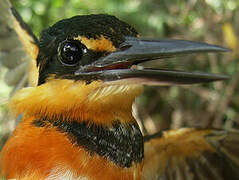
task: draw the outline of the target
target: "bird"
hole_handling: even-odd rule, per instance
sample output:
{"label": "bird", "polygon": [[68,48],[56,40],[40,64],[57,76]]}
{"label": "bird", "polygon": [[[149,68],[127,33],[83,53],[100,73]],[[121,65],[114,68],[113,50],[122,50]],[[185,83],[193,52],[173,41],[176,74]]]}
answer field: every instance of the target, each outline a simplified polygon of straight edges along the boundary
{"label": "bird", "polygon": [[238,148],[239,134],[237,130],[231,131],[209,128],[205,129],[189,128],[184,128],[159,132],[151,135],[143,135],[132,113],[132,105],[136,97],[142,93],[144,85],[164,85],[205,83],[228,79],[226,75],[203,73],[151,68],[143,68],[138,64],[153,60],[162,60],[179,55],[195,53],[214,52],[225,52],[229,49],[220,46],[184,40],[167,40],[142,38],[133,27],[113,16],[104,14],[80,15],[61,20],[43,31],[39,41],[29,28],[8,1],[7,6],[13,21],[13,28],[18,36],[26,53],[30,58],[29,86],[15,92],[9,104],[10,111],[17,117],[22,116],[21,120],[1,151],[0,162],[0,175],[7,179],[50,179],[54,180],[65,179],[89,180],[104,179],[121,180],[192,179],[239,179],[239,146]]}

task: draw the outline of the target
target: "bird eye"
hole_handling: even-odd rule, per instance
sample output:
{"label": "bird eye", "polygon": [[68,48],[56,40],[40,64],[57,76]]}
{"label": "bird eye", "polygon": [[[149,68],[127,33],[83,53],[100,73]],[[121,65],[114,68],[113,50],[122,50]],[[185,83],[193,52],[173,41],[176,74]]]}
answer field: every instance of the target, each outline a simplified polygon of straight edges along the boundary
{"label": "bird eye", "polygon": [[60,45],[58,50],[58,54],[60,58],[61,63],[68,66],[73,66],[77,64],[78,64],[81,59],[86,48],[78,42],[74,41],[65,41]]}

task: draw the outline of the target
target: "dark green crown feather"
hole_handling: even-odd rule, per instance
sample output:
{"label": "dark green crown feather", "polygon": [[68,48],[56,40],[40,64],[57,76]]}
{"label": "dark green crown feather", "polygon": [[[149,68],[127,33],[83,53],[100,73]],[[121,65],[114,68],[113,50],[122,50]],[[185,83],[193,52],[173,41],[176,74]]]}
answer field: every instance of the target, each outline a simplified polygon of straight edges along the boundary
{"label": "dark green crown feather", "polygon": [[[102,14],[97,15],[89,15],[75,16],[71,18],[62,20],[58,22],[52,26],[42,32],[39,45],[40,49],[39,54],[37,60],[37,64],[39,67],[39,84],[44,83],[46,78],[51,74],[61,75],[66,73],[71,74],[76,69],[67,67],[62,67],[56,60],[57,50],[60,43],[67,39],[72,39],[76,37],[81,36],[85,37],[89,39],[91,38],[96,39],[103,36],[111,41],[113,45],[117,48],[125,40],[125,36],[129,36],[134,37],[138,35],[135,29],[126,23],[121,21],[115,17],[110,15]],[[97,60],[102,54],[95,52],[91,52],[91,60]]]}

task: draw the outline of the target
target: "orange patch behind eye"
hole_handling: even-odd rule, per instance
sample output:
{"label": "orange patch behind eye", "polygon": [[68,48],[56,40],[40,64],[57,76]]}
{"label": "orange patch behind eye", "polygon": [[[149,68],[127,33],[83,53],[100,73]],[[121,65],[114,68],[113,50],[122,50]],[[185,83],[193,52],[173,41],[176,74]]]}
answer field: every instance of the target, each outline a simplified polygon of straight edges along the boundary
{"label": "orange patch behind eye", "polygon": [[78,40],[82,42],[81,43],[85,45],[88,49],[96,51],[102,51],[111,52],[116,51],[116,47],[112,44],[112,41],[111,41],[102,35],[100,37],[96,39],[92,38],[90,38],[90,39],[84,36],[79,36],[74,38],[74,40]]}

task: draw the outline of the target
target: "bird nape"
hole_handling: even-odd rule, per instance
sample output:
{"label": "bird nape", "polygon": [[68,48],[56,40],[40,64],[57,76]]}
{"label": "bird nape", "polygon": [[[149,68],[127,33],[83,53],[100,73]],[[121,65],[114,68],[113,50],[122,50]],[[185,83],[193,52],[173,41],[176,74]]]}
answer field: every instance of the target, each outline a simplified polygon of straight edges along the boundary
{"label": "bird nape", "polygon": [[225,52],[229,50],[219,46],[196,42],[181,40],[171,40],[149,39],[140,38],[134,28],[113,16],[103,14],[93,15],[77,16],[59,21],[54,25],[43,31],[39,42],[14,9],[8,3],[15,30],[26,51],[33,59],[34,71],[38,81],[31,84],[38,84],[32,87],[24,88],[15,93],[10,103],[11,111],[17,116],[22,114],[23,118],[5,145],[1,153],[1,175],[9,179],[82,179],[86,180],[107,179],[121,180],[146,179],[238,179],[239,158],[239,136],[238,131],[228,131],[216,129],[201,129],[187,128],[158,133],[157,135],[143,136],[135,119],[132,115],[132,104],[137,96],[143,91],[143,85],[162,85],[205,83],[227,79],[227,76],[204,73],[197,73],[151,68],[138,68],[138,64],[151,60],[167,61],[167,58],[185,54],[211,52]]}

